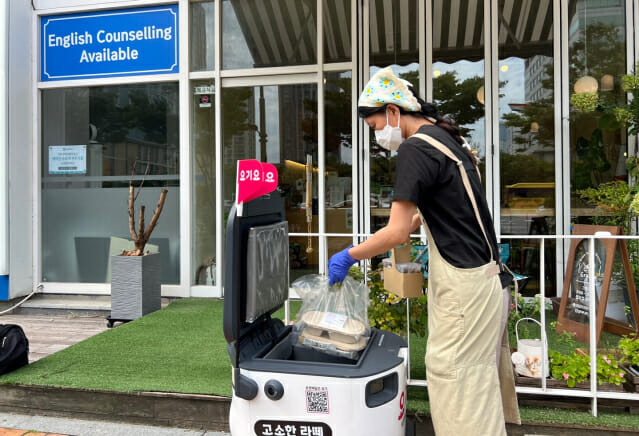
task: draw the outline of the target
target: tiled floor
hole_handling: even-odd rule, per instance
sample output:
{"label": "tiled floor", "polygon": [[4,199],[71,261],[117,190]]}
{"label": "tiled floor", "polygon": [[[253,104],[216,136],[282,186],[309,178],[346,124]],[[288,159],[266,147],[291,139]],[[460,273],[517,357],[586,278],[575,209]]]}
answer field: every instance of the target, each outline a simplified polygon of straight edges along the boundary
{"label": "tiled floor", "polygon": [[101,316],[55,316],[33,315],[5,315],[0,317],[0,324],[16,324],[22,327],[29,341],[29,362],[33,362],[106,330],[106,320]]}

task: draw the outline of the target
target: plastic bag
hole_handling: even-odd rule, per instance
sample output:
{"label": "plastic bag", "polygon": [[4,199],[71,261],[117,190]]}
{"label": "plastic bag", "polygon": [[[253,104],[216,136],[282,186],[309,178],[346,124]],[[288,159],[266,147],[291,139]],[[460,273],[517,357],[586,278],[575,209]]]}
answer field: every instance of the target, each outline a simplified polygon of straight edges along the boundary
{"label": "plastic bag", "polygon": [[[422,272],[422,264],[417,262],[405,262],[401,263],[396,263],[397,270],[402,273],[418,273]],[[383,258],[382,263],[383,267],[388,269],[392,268],[392,258]]]}
{"label": "plastic bag", "polygon": [[366,346],[370,333],[370,327],[368,319],[369,291],[366,285],[348,277],[340,284],[330,286],[328,277],[320,275],[306,275],[293,282],[292,286],[303,301],[295,326],[295,330],[301,344],[326,353],[355,360]]}

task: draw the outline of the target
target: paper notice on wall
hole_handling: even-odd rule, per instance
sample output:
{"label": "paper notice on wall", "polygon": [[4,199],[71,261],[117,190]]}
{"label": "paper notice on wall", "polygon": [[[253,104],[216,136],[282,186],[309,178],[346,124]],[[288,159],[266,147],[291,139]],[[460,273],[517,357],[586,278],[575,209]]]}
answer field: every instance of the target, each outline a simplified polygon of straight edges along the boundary
{"label": "paper notice on wall", "polygon": [[48,147],[49,163],[49,174],[86,174],[87,167],[86,156],[86,145],[56,145]]}

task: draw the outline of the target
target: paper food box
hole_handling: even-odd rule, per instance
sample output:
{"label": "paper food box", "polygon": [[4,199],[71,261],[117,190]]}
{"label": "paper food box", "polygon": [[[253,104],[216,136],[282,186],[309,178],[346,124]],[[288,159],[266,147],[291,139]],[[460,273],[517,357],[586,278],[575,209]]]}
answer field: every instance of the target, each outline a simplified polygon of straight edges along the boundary
{"label": "paper food box", "polygon": [[391,255],[390,262],[386,261],[383,268],[384,288],[388,291],[402,298],[414,298],[422,296],[423,279],[422,264],[411,261],[411,246],[408,244],[402,247],[396,247],[391,250]]}

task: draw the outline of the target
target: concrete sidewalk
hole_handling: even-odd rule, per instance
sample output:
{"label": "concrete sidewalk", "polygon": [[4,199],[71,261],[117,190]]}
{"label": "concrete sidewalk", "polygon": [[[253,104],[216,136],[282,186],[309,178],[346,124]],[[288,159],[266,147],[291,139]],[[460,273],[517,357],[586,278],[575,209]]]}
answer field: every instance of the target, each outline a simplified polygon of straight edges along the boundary
{"label": "concrete sidewalk", "polygon": [[93,316],[57,315],[53,316],[43,315],[2,315],[0,319],[0,324],[16,324],[22,327],[29,341],[29,362],[31,363],[86,339],[107,330],[106,321],[103,316]]}
{"label": "concrete sidewalk", "polygon": [[33,436],[40,435],[59,436],[74,435],[72,436],[95,435],[124,436],[134,435],[139,436],[230,436],[229,433],[199,431],[176,428],[150,426],[76,419],[26,415],[10,413],[0,413],[0,436],[20,436],[24,435]]}

